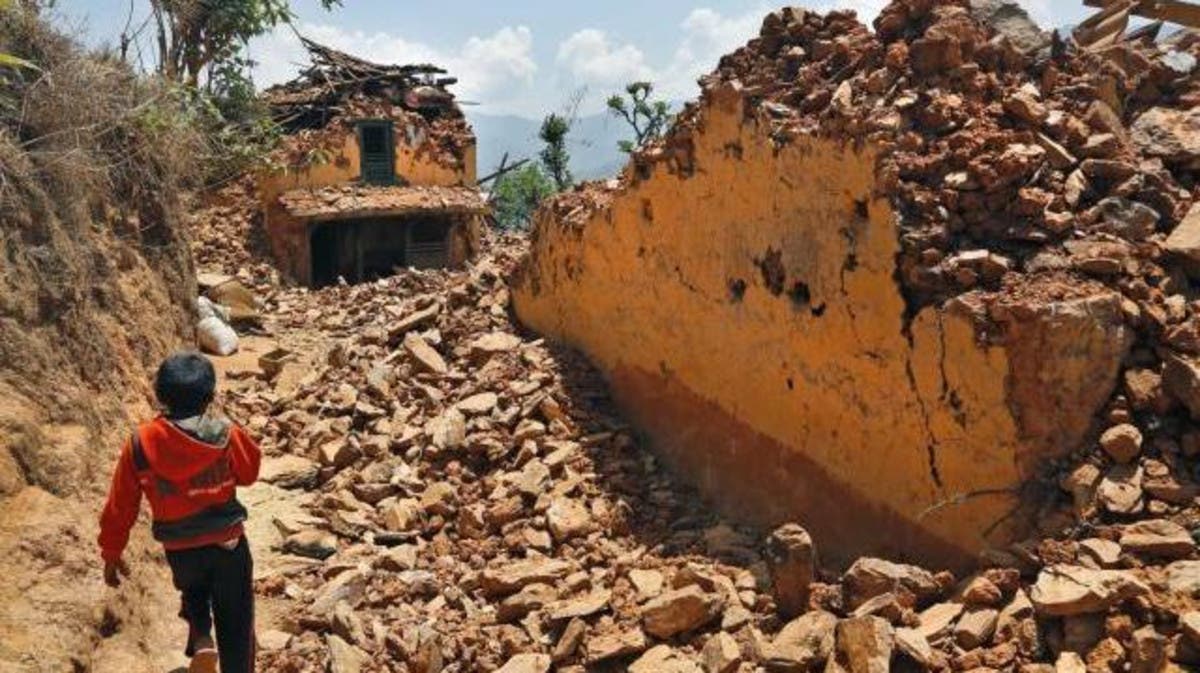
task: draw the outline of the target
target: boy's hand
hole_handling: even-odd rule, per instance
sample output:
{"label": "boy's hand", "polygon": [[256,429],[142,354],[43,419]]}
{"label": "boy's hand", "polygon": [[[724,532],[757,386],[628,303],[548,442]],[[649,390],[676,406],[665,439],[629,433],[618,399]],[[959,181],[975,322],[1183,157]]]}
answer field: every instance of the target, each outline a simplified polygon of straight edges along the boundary
{"label": "boy's hand", "polygon": [[107,585],[114,588],[119,587],[121,583],[121,576],[128,577],[130,573],[128,566],[122,558],[114,562],[105,562],[104,569],[104,580]]}

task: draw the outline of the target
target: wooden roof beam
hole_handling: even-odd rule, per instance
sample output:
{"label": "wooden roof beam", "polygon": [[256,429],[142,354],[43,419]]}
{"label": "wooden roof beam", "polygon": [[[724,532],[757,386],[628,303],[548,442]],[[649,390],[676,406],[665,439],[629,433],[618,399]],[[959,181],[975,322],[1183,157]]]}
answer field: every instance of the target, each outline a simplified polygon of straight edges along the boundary
{"label": "wooden roof beam", "polygon": [[[1200,4],[1181,0],[1141,0],[1132,8],[1131,13],[1145,18],[1170,22],[1194,28],[1200,28]],[[1119,4],[1120,0],[1084,0],[1083,4],[1090,7],[1107,8],[1115,4]]]}

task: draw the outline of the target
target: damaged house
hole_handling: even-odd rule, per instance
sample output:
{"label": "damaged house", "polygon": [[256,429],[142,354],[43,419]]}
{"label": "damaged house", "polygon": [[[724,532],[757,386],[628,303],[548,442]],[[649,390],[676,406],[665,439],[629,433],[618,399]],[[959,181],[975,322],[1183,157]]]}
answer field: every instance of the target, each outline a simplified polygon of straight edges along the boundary
{"label": "damaged house", "polygon": [[333,284],[340,278],[352,283],[389,275],[398,267],[432,268],[461,265],[474,253],[486,204],[476,188],[475,137],[448,88],[455,80],[433,65],[384,66],[368,62],[303,39],[313,64],[294,81],[268,89],[263,96],[285,136],[260,181],[266,233],[271,251],[283,271],[302,283],[317,287]]}

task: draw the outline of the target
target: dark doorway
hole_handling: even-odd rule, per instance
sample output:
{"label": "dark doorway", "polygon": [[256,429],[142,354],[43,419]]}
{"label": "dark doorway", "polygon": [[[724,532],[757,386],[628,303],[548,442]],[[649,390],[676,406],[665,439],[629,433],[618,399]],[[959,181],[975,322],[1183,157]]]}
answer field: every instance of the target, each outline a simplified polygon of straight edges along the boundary
{"label": "dark doorway", "polygon": [[437,268],[446,266],[449,261],[449,235],[453,223],[452,218],[441,216],[367,218],[316,223],[310,228],[311,283],[315,288],[335,284],[340,276],[350,283],[369,281],[392,275],[398,267]]}
{"label": "dark doorway", "polygon": [[367,184],[390,185],[395,183],[395,166],[393,130],[392,122],[385,120],[366,120],[357,123],[360,151],[360,172],[362,181]]}

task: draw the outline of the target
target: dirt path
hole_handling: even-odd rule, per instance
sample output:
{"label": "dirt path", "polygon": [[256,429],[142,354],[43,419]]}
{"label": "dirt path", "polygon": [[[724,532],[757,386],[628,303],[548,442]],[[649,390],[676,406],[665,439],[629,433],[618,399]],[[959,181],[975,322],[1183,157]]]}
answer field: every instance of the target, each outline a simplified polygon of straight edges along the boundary
{"label": "dirt path", "polygon": [[[183,673],[188,663],[181,650],[187,631],[183,621],[178,618],[178,598],[160,549],[147,535],[144,519],[135,531],[127,556],[134,574],[118,591],[92,586],[101,606],[101,624],[109,623],[112,633],[102,632],[84,670],[94,673]],[[295,569],[296,559],[279,554],[280,524],[298,525],[310,519],[304,508],[311,503],[312,494],[284,489],[261,482],[240,491],[239,496],[252,513],[246,527],[254,558],[256,581]],[[243,335],[239,352],[230,357],[213,357],[223,395],[234,395],[250,386],[250,379],[261,374],[257,363],[259,356],[285,344],[297,354],[297,361],[274,382],[276,390],[287,391],[316,356],[321,339],[304,330],[273,336]],[[82,580],[95,585],[96,574],[83,555],[95,552],[89,544],[76,562],[60,564],[52,580],[43,579],[33,587],[6,587],[0,598],[17,620],[27,618],[14,610],[33,610],[37,604],[43,609],[61,593],[61,588]],[[0,538],[23,535],[18,523],[24,520],[38,521],[39,529],[56,528],[68,530],[95,517],[94,508],[82,506],[64,509],[60,500],[39,497],[32,490],[26,498],[12,504],[25,512],[25,516],[0,518]],[[280,630],[283,612],[278,599],[263,596],[258,599],[257,625],[260,636],[269,639]],[[33,591],[32,600],[5,600],[8,588],[16,592]],[[33,641],[5,643],[19,650],[35,650]],[[63,548],[58,543],[47,548]]]}

